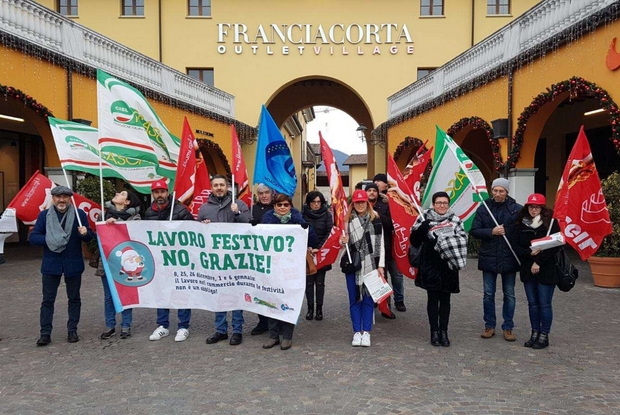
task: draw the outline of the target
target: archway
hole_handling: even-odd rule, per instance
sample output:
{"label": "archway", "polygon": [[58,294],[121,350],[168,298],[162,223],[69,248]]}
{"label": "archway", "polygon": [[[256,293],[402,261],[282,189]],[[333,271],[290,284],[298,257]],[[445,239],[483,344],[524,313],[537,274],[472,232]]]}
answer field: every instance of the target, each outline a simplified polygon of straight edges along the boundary
{"label": "archway", "polygon": [[198,139],[198,145],[204,159],[208,171],[211,176],[215,174],[221,174],[226,176],[230,179],[232,179],[232,172],[228,161],[224,153],[218,144],[208,139]]}
{"label": "archway", "polygon": [[482,173],[487,183],[490,183],[495,176],[497,172],[501,171],[503,165],[499,151],[500,146],[497,139],[493,138],[493,131],[490,125],[483,119],[476,116],[463,118],[451,126],[447,132],[463,150],[467,155],[478,167]]}

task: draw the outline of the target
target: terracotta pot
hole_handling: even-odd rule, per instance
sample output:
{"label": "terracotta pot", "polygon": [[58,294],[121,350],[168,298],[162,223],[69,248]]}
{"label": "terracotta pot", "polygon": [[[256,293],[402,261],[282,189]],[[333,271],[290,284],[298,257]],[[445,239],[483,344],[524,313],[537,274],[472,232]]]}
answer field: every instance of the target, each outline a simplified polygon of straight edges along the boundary
{"label": "terracotta pot", "polygon": [[593,257],[588,258],[595,286],[609,288],[620,288],[620,258],[602,257]]}

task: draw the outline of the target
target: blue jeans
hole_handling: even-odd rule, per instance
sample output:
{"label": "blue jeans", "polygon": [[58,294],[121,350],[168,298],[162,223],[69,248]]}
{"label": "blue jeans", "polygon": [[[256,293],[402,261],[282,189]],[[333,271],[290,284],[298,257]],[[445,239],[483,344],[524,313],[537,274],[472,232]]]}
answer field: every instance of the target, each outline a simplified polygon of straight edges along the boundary
{"label": "blue jeans", "polygon": [[[55,302],[62,275],[48,275],[42,274],[42,301],[40,311],[40,335],[51,335]],[[68,300],[68,316],[67,329],[69,332],[76,331],[80,319],[81,303],[80,293],[81,281],[81,275],[65,278],[66,291]]]}
{"label": "blue jeans", "polygon": [[386,268],[386,269],[390,276],[393,290],[394,302],[400,302],[404,301],[404,278],[403,274],[399,271],[395,260],[390,260]]}
{"label": "blue jeans", "polygon": [[374,302],[371,296],[363,293],[361,300],[358,302],[358,290],[363,290],[363,286],[358,287],[356,284],[355,274],[346,274],[346,280],[348,292],[350,308],[350,314],[354,333],[363,331],[370,332],[372,328],[372,324],[374,315]]}
{"label": "blue jeans", "polygon": [[[104,312],[106,327],[110,329],[115,328],[116,324],[116,313],[111,294],[110,289],[106,275],[101,276],[104,292]],[[121,312],[121,328],[130,328],[132,321],[132,309],[126,309]]]}
{"label": "blue jeans", "polygon": [[[502,280],[503,302],[503,311],[502,316],[504,321],[502,325],[502,330],[511,330],[515,327],[513,319],[516,304],[515,291],[514,292],[516,277],[516,273],[505,273],[501,274]],[[496,325],[495,297],[497,274],[492,272],[483,271],[483,276],[484,296],[483,303],[485,327],[494,329]]]}
{"label": "blue jeans", "polygon": [[531,281],[524,283],[525,292],[528,300],[529,316],[532,330],[535,330],[546,333],[550,333],[553,316],[552,301],[555,285],[547,285],[541,284],[533,278]]}
{"label": "blue jeans", "polygon": [[[227,312],[215,312],[215,324],[216,332],[224,334],[227,334],[228,329]],[[242,334],[242,328],[244,321],[243,314],[243,310],[233,310],[232,313],[232,334]]]}
{"label": "blue jeans", "polygon": [[[188,329],[190,321],[191,315],[191,309],[178,309],[178,329]],[[162,326],[167,329],[169,328],[169,317],[170,309],[157,309],[157,322],[158,326]]]}

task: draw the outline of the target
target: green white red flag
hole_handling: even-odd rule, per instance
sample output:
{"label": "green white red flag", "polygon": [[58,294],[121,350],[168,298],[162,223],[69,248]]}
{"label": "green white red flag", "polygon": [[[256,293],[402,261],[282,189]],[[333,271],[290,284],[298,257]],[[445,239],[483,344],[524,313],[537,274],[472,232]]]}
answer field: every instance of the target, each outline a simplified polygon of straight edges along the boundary
{"label": "green white red flag", "polygon": [[433,167],[425,191],[422,204],[425,209],[432,206],[432,195],[439,191],[445,191],[450,196],[450,208],[463,221],[465,229],[468,232],[472,225],[476,210],[480,203],[488,197],[485,180],[479,169],[446,132],[437,127],[435,150],[433,161]]}
{"label": "green white red flag", "polygon": [[556,196],[556,200],[554,208],[554,216],[558,221],[566,240],[579,254],[582,260],[586,260],[597,251],[604,237],[612,233],[612,226],[601,184],[588,141],[582,125],[576,141],[566,163]]}

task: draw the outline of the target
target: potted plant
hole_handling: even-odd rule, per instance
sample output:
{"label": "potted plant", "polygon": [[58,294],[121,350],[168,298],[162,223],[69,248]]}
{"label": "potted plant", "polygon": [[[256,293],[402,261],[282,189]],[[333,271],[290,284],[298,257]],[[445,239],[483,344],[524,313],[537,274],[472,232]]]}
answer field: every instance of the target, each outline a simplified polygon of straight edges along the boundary
{"label": "potted plant", "polygon": [[620,173],[616,171],[601,182],[603,194],[604,194],[612,226],[612,233],[604,238],[599,248],[595,254],[588,259],[593,277],[595,286],[610,288],[620,288]]}
{"label": "potted plant", "polygon": [[[100,184],[100,180],[98,176],[88,174],[84,179],[78,181],[74,190],[78,193],[96,203],[100,203],[101,199]],[[115,188],[110,180],[104,179],[103,184],[104,201],[109,201],[115,196]],[[98,248],[97,240],[96,238],[83,245],[85,246],[84,255],[88,260]]]}

